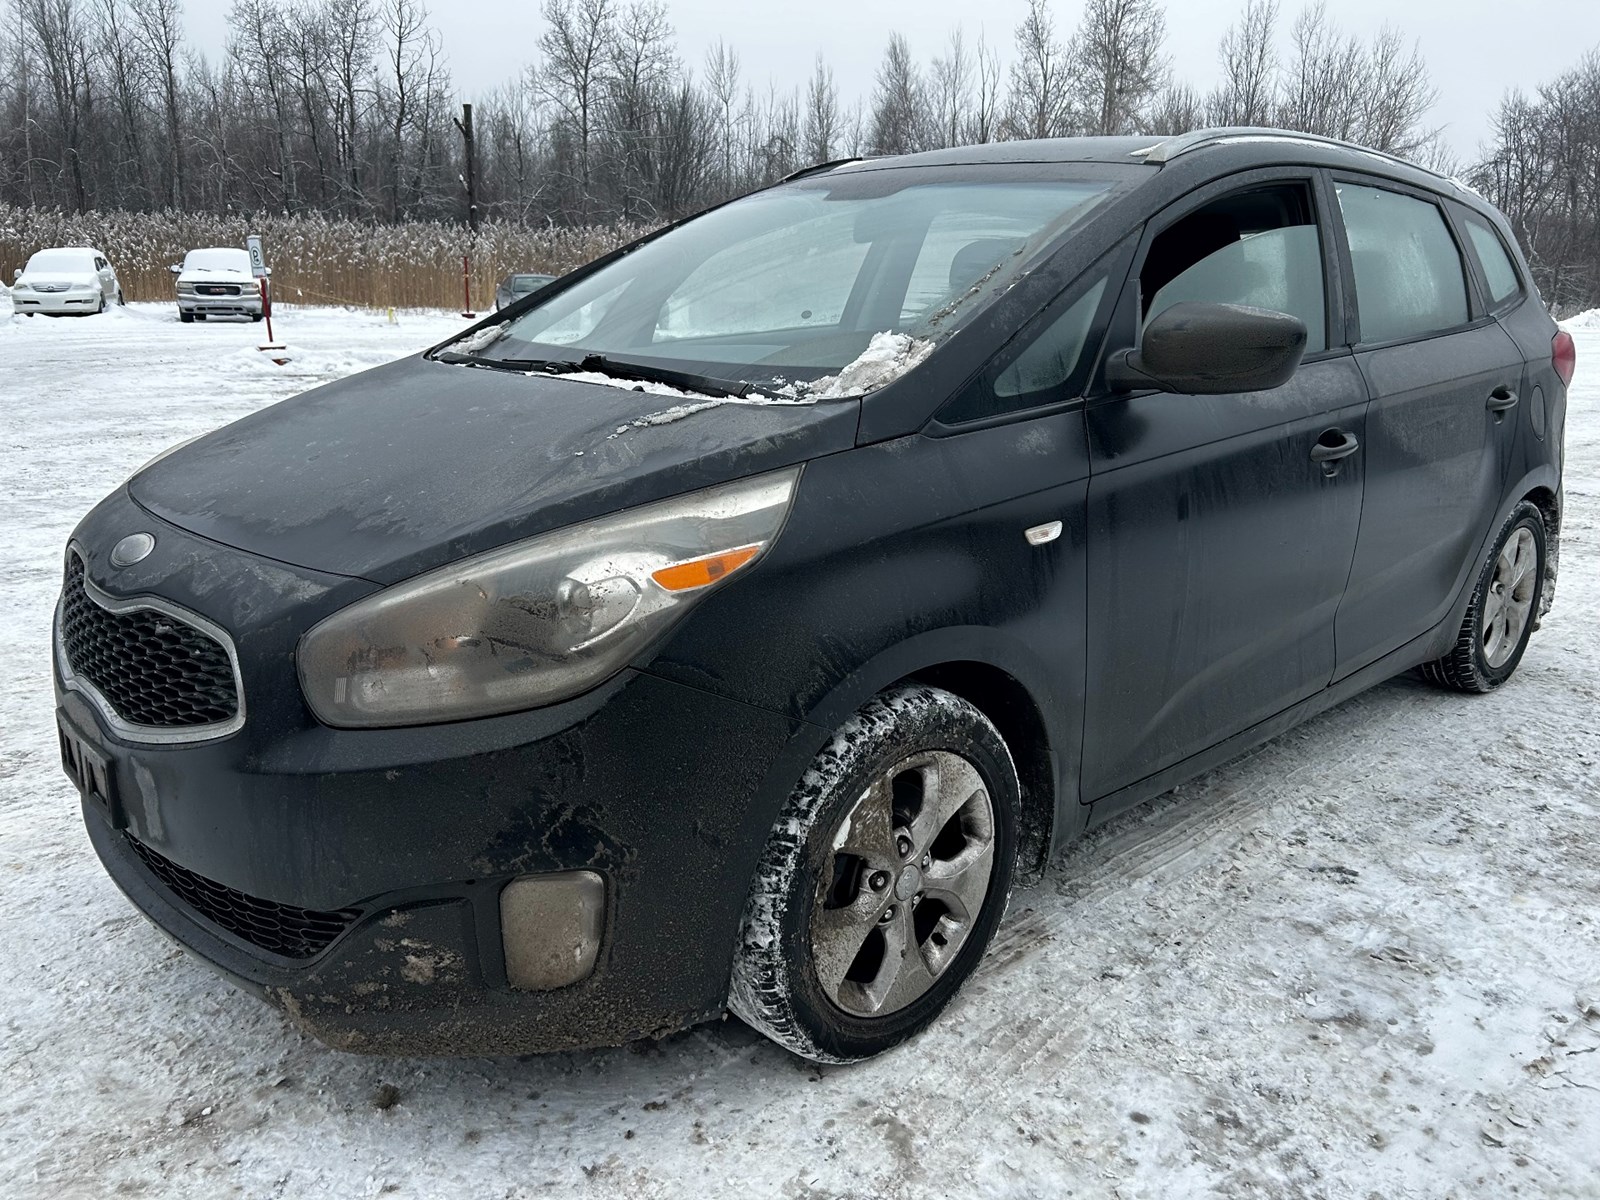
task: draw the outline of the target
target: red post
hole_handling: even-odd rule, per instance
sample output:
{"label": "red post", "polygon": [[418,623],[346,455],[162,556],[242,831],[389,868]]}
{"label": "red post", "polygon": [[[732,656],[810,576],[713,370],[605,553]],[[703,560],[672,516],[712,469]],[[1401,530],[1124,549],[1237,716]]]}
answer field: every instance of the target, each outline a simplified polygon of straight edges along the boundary
{"label": "red post", "polygon": [[272,321],[270,291],[270,279],[264,275],[261,280],[263,311],[266,323],[268,341],[269,345],[275,342],[272,329]]}
{"label": "red post", "polygon": [[470,256],[462,255],[463,271],[463,290],[464,300],[462,316],[466,318],[476,317],[471,308],[470,299]]}

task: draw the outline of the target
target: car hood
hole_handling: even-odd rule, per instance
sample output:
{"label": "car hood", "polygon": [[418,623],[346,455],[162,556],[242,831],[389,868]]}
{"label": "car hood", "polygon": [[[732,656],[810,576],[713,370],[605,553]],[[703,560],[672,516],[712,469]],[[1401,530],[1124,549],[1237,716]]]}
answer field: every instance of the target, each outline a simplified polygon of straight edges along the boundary
{"label": "car hood", "polygon": [[51,271],[47,273],[24,274],[18,278],[13,286],[26,285],[31,287],[48,286],[74,286],[99,285],[99,276],[95,271],[75,272]]}
{"label": "car hood", "polygon": [[250,415],[149,464],[128,482],[132,498],[159,518],[206,538],[295,566],[389,583],[474,553],[607,513],[849,448],[855,443],[859,400],[801,404],[757,404],[642,392],[623,387],[440,363],[419,356],[328,385]]}
{"label": "car hood", "polygon": [[197,269],[184,270],[178,276],[178,282],[214,282],[243,283],[251,281],[254,277],[249,271],[222,269]]}

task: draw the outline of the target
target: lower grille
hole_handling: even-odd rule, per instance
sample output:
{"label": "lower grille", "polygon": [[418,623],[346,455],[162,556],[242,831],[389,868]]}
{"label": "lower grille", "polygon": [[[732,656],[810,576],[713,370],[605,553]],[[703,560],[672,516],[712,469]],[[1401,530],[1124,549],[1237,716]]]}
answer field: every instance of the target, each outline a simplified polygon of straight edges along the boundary
{"label": "lower grille", "polygon": [[329,912],[305,909],[251,896],[181,867],[129,835],[128,844],[152,874],[191,909],[228,932],[264,950],[287,958],[308,959],[327,947],[359,918],[360,910],[348,909]]}
{"label": "lower grille", "polygon": [[224,645],[180,618],[146,607],[115,613],[97,603],[86,590],[83,561],[75,551],[69,554],[64,587],[61,630],[64,653],[72,672],[91,684],[118,717],[131,725],[154,729],[190,729],[233,721],[241,710],[233,663]]}

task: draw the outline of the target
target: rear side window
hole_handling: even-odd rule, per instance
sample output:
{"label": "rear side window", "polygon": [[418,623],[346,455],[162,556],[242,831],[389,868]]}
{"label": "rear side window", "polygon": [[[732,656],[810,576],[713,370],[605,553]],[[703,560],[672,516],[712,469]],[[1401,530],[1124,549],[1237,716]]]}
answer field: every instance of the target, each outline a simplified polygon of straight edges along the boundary
{"label": "rear side window", "polygon": [[1301,318],[1308,331],[1308,353],[1326,349],[1325,285],[1321,244],[1309,189],[1300,183],[1254,189],[1225,197],[1183,217],[1154,238],[1139,276],[1145,324],[1176,303],[1195,302],[1242,304],[1286,313]]}
{"label": "rear side window", "polygon": [[1522,288],[1515,266],[1498,232],[1482,217],[1469,211],[1461,211],[1463,224],[1483,269],[1489,291],[1492,306],[1497,307],[1519,293]]}
{"label": "rear side window", "polygon": [[1385,189],[1345,182],[1336,187],[1351,254],[1362,342],[1372,343],[1393,341],[1451,329],[1468,323],[1469,315],[1464,264],[1437,204]]}

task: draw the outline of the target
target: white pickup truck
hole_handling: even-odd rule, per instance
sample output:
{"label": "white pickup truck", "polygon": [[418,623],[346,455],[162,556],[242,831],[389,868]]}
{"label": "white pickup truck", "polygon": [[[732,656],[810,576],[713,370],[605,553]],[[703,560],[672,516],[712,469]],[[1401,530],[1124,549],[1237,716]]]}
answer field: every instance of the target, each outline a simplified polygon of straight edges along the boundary
{"label": "white pickup truck", "polygon": [[253,276],[248,252],[244,249],[215,247],[190,250],[181,265],[174,264],[169,268],[176,276],[176,295],[180,321],[187,323],[213,315],[246,316],[256,322],[263,317],[261,282]]}

